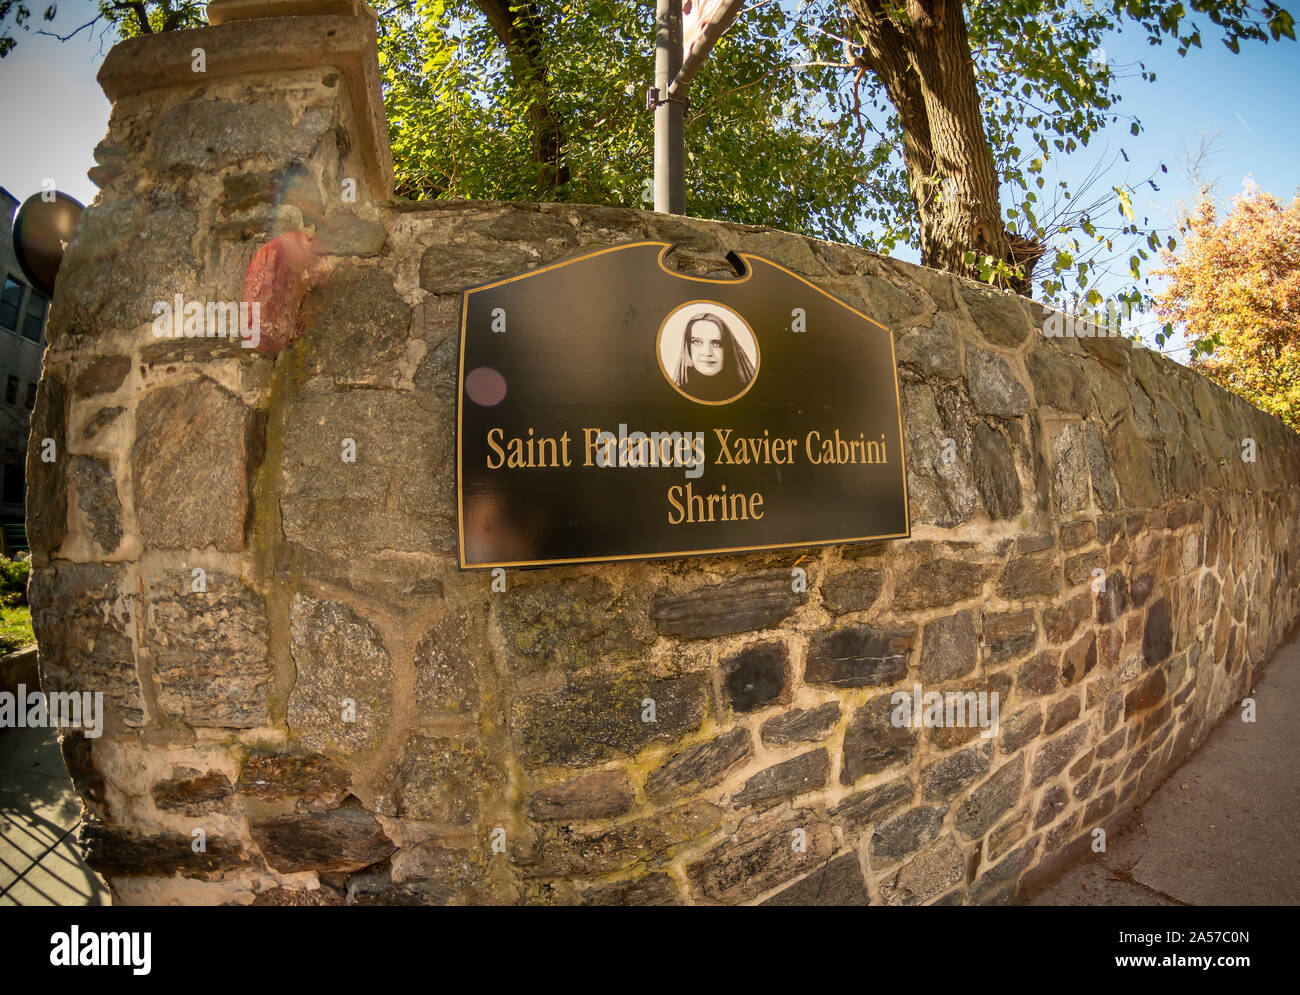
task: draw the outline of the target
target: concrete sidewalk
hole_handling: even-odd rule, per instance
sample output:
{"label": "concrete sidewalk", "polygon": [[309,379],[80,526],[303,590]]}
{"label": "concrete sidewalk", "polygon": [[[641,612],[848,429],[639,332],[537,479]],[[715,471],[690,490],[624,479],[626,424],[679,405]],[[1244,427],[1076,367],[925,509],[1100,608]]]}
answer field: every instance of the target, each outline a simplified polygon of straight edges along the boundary
{"label": "concrete sidewalk", "polygon": [[109,894],[102,880],[82,861],[75,838],[80,819],[81,803],[64,766],[55,731],[47,728],[0,728],[0,907],[41,905],[78,906],[111,904]]}
{"label": "concrete sidewalk", "polygon": [[1064,873],[1054,884],[1031,900],[1030,905],[1300,905],[1300,840],[1296,828],[1300,818],[1300,632],[1276,651],[1255,688],[1256,723],[1243,723],[1238,706],[1228,710],[1200,748],[1156,790],[1125,831],[1111,840],[1106,854],[1092,856]]}

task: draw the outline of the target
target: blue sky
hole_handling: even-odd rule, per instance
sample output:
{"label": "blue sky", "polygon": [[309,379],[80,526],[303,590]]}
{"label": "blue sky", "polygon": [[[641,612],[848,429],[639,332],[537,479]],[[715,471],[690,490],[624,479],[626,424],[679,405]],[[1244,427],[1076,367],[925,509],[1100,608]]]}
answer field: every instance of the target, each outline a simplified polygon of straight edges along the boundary
{"label": "blue sky", "polygon": [[[89,205],[97,190],[84,173],[94,165],[93,150],[106,133],[110,105],[94,77],[111,43],[108,37],[102,42],[86,30],[67,42],[15,30],[16,47],[0,61],[0,133],[7,137],[0,145],[0,184],[21,200],[39,191],[42,178],[53,177],[58,189]],[[81,4],[64,2],[54,28],[66,33],[84,21]]]}
{"label": "blue sky", "polygon": [[[1060,177],[1075,187],[1098,162],[1110,162],[1122,145],[1131,160],[1107,174],[1106,186],[1143,179],[1164,163],[1170,171],[1159,180],[1160,192],[1144,189],[1134,201],[1140,219],[1144,213],[1154,226],[1170,230],[1180,201],[1191,201],[1195,188],[1180,175],[1186,150],[1196,149],[1200,134],[1217,135],[1217,150],[1208,162],[1207,175],[1219,178],[1217,194],[1222,201],[1240,193],[1248,174],[1259,187],[1289,201],[1300,185],[1300,109],[1300,45],[1290,42],[1245,45],[1237,56],[1205,30],[1205,47],[1181,59],[1171,44],[1151,49],[1135,30],[1109,36],[1104,46],[1111,65],[1143,62],[1158,75],[1154,84],[1135,79],[1123,81],[1121,110],[1142,120],[1143,134],[1131,137],[1123,120],[1083,149],[1054,161]],[[21,199],[39,191],[42,178],[53,177],[58,188],[88,204],[96,190],[84,174],[93,164],[93,149],[106,132],[109,105],[94,77],[110,42],[86,30],[66,43],[19,31],[17,47],[0,62],[0,133],[8,137],[0,146],[0,183]],[[79,6],[65,2],[55,28],[66,32],[81,22]],[[1101,282],[1103,293],[1114,293],[1126,284],[1122,277]]]}
{"label": "blue sky", "polygon": [[1172,181],[1150,197],[1153,206],[1171,206],[1178,196],[1190,197],[1194,190],[1174,174],[1183,147],[1195,147],[1199,133],[1219,134],[1219,151],[1210,161],[1209,175],[1220,177],[1220,194],[1231,197],[1241,192],[1243,178],[1250,173],[1260,188],[1288,201],[1300,186],[1300,115],[1295,100],[1300,91],[1300,44],[1286,40],[1266,45],[1243,44],[1241,55],[1233,55],[1220,41],[1207,39],[1205,47],[1180,58],[1171,45],[1150,49],[1134,32],[1125,32],[1105,47],[1111,61],[1131,62],[1141,59],[1158,74],[1155,84],[1134,81],[1124,89],[1123,110],[1140,118],[1145,131],[1139,137],[1124,136],[1124,142],[1135,163],[1167,162]]}
{"label": "blue sky", "polygon": [[[1130,135],[1123,119],[1084,149],[1056,161],[1061,177],[1075,187],[1097,162],[1110,162],[1122,146],[1132,161],[1109,173],[1108,186],[1127,181],[1136,185],[1164,163],[1170,172],[1155,179],[1160,192],[1141,186],[1133,200],[1138,220],[1148,216],[1151,225],[1171,234],[1181,200],[1190,206],[1197,190],[1184,175],[1187,154],[1196,149],[1201,135],[1216,136],[1214,153],[1205,161],[1204,176],[1217,180],[1215,199],[1221,204],[1242,193],[1247,176],[1260,188],[1287,202],[1300,191],[1300,111],[1295,100],[1300,91],[1300,44],[1288,41],[1244,45],[1236,56],[1206,30],[1204,47],[1180,58],[1171,44],[1152,48],[1133,30],[1113,35],[1104,46],[1110,65],[1142,62],[1157,74],[1154,84],[1135,79],[1122,82],[1120,111],[1138,118],[1144,130],[1137,136]],[[1101,283],[1102,293],[1115,293],[1127,282],[1123,275]],[[1146,334],[1156,328],[1155,320],[1140,323]],[[1184,360],[1186,352],[1178,351],[1173,358]]]}

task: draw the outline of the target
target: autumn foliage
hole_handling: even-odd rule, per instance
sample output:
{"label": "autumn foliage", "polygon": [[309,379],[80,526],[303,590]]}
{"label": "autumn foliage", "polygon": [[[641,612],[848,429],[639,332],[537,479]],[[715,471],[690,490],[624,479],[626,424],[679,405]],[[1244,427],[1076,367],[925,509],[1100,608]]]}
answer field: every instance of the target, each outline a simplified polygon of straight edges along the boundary
{"label": "autumn foliage", "polygon": [[1157,311],[1164,320],[1185,325],[1194,368],[1268,412],[1300,430],[1300,195],[1287,206],[1268,193],[1251,192],[1234,199],[1229,214],[1220,221],[1213,203],[1205,197],[1180,227],[1185,241],[1181,253],[1162,252],[1165,268],[1156,272],[1169,277],[1169,286],[1157,299]]}

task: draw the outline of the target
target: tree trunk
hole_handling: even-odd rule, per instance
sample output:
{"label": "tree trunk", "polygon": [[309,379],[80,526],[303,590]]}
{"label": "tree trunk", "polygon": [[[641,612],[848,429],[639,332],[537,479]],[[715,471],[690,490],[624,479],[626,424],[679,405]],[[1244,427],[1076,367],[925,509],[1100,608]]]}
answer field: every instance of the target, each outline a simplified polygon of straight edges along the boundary
{"label": "tree trunk", "polygon": [[476,0],[497,37],[505,47],[515,85],[526,98],[531,129],[531,158],[535,168],[535,194],[538,200],[557,200],[557,188],[569,182],[569,171],[565,158],[565,141],[560,122],[552,107],[550,91],[546,78],[546,64],[542,48],[543,27],[537,15],[534,3],[518,3],[511,0]]}
{"label": "tree trunk", "polygon": [[[960,0],[906,0],[906,17],[891,16],[885,0],[847,0],[864,48],[863,63],[880,79],[901,121],[909,186],[919,222],[922,262],[928,266],[977,278],[985,256],[1022,267],[1023,277],[1010,281],[1010,288],[1028,296],[1032,268],[1042,249],[1008,234],[1001,216],[998,175],[984,127],[964,14]],[[976,263],[967,263],[967,253],[975,253]]]}

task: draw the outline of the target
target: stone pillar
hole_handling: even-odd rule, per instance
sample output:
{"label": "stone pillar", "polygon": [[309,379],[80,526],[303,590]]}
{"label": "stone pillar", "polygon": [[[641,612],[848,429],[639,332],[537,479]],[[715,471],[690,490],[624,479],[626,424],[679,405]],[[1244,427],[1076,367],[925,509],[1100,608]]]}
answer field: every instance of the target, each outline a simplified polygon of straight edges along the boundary
{"label": "stone pillar", "polygon": [[[238,2],[212,3],[212,27],[130,39],[109,52],[98,78],[114,107],[90,177],[101,187],[63,261],[29,450],[29,533],[34,561],[30,593],[45,691],[103,692],[103,728],[63,734],[62,751],[87,805],[86,854],[125,901],[243,899],[255,874],[235,886],[166,885],[177,871],[208,878],[255,855],[247,823],[228,803],[252,741],[273,748],[285,741],[284,711],[293,671],[267,613],[275,585],[251,538],[258,527],[253,496],[262,464],[276,359],[311,277],[342,257],[376,256],[386,238],[380,210],[392,194],[392,164],[379,89],[374,13],[362,3]],[[323,831],[345,834],[367,865],[385,855],[386,838],[372,818],[346,813]],[[251,304],[261,305],[262,351],[248,348],[258,321]],[[311,795],[342,798],[334,785]]]}

